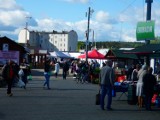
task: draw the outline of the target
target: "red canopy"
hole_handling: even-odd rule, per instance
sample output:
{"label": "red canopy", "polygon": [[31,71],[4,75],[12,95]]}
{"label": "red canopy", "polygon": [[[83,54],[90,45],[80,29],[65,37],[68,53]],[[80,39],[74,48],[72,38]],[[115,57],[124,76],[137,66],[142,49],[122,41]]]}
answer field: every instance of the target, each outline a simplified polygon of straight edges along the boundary
{"label": "red canopy", "polygon": [[[97,51],[96,49],[93,50],[88,52],[88,58],[95,59],[105,59],[105,56]],[[86,58],[86,54],[81,54],[83,55],[78,56],[78,58]]]}

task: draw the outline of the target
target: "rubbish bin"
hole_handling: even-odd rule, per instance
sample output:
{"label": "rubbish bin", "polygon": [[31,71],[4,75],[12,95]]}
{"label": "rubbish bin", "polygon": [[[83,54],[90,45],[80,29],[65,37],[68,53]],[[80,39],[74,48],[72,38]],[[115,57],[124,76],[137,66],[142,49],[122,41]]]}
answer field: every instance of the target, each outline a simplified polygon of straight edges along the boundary
{"label": "rubbish bin", "polygon": [[137,96],[136,95],[136,85],[132,84],[129,84],[128,89],[128,104],[133,105],[137,104],[138,100]]}

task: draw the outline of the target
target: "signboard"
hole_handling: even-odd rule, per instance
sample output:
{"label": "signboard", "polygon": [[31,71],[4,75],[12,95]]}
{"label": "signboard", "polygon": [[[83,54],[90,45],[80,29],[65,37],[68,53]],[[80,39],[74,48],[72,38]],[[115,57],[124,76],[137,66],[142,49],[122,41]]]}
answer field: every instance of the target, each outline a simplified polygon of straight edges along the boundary
{"label": "signboard", "polygon": [[151,40],[155,39],[154,30],[155,25],[155,21],[147,21],[145,22],[139,22],[137,23],[136,34],[137,41],[144,40]]}
{"label": "signboard", "polygon": [[5,51],[8,51],[9,47],[9,45],[5,43],[4,45],[3,43],[3,49],[1,50]]}
{"label": "signboard", "polygon": [[3,65],[9,60],[12,60],[18,63],[16,64],[19,64],[19,51],[0,51],[0,64]]}

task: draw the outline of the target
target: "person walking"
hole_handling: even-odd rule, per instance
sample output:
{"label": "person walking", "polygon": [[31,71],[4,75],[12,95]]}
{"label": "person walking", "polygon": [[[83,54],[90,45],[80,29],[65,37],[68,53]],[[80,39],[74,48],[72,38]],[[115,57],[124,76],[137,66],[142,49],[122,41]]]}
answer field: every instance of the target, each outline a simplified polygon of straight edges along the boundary
{"label": "person walking", "polygon": [[112,102],[112,90],[114,86],[115,78],[115,73],[112,67],[112,61],[108,60],[106,63],[106,66],[103,67],[100,72],[100,77],[99,75],[100,79],[101,93],[100,102],[100,106],[103,111],[104,109],[104,100],[107,93],[108,96],[106,109],[107,107],[107,110],[112,110],[111,106]]}
{"label": "person walking", "polygon": [[45,81],[43,85],[43,87],[44,89],[47,84],[47,89],[50,90],[50,85],[49,84],[50,80],[51,68],[51,62],[49,58],[44,62],[44,73]]}
{"label": "person walking", "polygon": [[60,66],[58,61],[56,61],[55,68],[55,77],[57,78],[59,72]]}
{"label": "person walking", "polygon": [[2,76],[5,80],[7,83],[7,94],[8,96],[12,96],[13,95],[12,92],[11,88],[12,88],[13,81],[16,76],[16,72],[14,68],[15,68],[13,64],[15,63],[11,60],[9,60],[7,64],[6,62],[6,65],[3,66],[2,71]]}
{"label": "person walking", "polygon": [[63,64],[63,80],[66,80],[67,73],[69,69],[69,66],[66,60]]}
{"label": "person walking", "polygon": [[23,60],[21,64],[20,65],[20,69],[22,69],[24,73],[23,77],[22,75],[22,80],[25,84],[24,89],[26,89],[26,85],[28,81],[27,78],[27,76],[31,74],[30,67],[26,60],[26,58],[23,58]]}
{"label": "person walking", "polygon": [[152,74],[153,70],[153,68],[151,67],[149,67],[147,72],[148,73],[144,75],[143,80],[143,92],[144,96],[145,106],[146,110],[151,110],[151,100],[153,96],[154,92],[154,88],[157,82],[156,81],[156,77]]}
{"label": "person walking", "polygon": [[144,76],[147,72],[147,65],[143,65],[141,69],[138,71],[138,76],[137,74],[138,79],[136,89],[136,96],[138,96],[138,104],[139,108],[142,108],[143,104],[143,78]]}

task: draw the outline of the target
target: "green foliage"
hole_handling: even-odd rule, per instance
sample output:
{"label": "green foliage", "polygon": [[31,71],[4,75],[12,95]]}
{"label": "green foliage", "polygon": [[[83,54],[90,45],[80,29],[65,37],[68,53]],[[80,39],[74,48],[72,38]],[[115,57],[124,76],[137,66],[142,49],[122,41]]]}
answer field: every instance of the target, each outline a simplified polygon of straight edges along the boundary
{"label": "green foliage", "polygon": [[95,84],[99,84],[99,82],[100,82],[98,78],[97,77],[94,81]]}
{"label": "green foliage", "polygon": [[95,74],[99,74],[100,72],[100,68],[95,68],[93,72]]}
{"label": "green foliage", "polygon": [[[135,48],[139,46],[141,46],[145,44],[144,42],[111,42],[105,41],[103,42],[96,42],[96,48],[98,49],[107,48],[111,49],[112,47],[112,49],[125,48]],[[85,42],[79,41],[78,44],[78,50],[83,49],[85,49]],[[158,40],[159,44],[160,42],[159,43],[160,40]],[[91,47],[90,45],[89,48]],[[91,43],[90,44],[91,46]]]}
{"label": "green foliage", "polygon": [[80,50],[81,49],[85,49],[85,42],[79,41],[78,42],[77,49]]}

